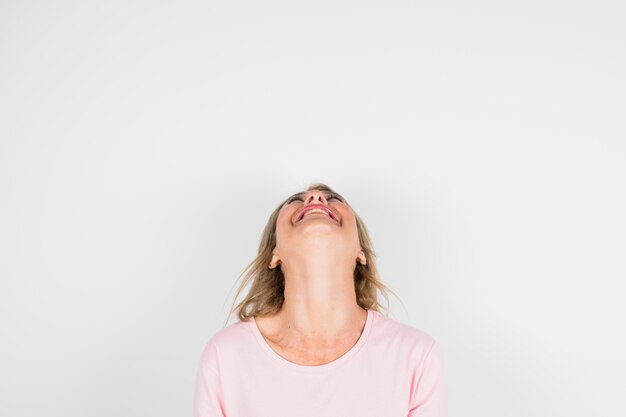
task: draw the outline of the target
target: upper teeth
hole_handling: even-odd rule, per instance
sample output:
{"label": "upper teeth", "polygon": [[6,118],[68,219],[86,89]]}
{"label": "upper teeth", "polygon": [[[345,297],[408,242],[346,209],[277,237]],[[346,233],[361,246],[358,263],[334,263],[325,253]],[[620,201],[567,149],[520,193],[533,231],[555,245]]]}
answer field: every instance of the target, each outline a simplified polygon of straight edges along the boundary
{"label": "upper teeth", "polygon": [[310,213],[316,212],[323,213],[330,216],[328,212],[327,211],[322,209],[315,208],[313,209],[307,210],[303,216],[303,217]]}

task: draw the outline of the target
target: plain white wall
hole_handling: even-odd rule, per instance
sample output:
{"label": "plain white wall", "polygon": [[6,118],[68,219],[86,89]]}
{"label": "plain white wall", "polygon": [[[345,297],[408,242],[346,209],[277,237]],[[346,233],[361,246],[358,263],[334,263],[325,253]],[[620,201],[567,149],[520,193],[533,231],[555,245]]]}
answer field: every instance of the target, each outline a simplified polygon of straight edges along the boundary
{"label": "plain white wall", "polygon": [[401,297],[390,299],[393,317],[428,332],[440,341],[445,358],[451,416],[625,416],[623,400],[626,344],[624,334],[626,127],[626,7],[622,1],[335,1],[121,1],[101,2],[3,1],[0,5],[0,412],[2,416],[190,416],[198,355],[209,337],[223,326],[240,272],[253,258],[268,215],[283,198],[315,181],[324,181],[346,196],[370,229],[384,282]]}

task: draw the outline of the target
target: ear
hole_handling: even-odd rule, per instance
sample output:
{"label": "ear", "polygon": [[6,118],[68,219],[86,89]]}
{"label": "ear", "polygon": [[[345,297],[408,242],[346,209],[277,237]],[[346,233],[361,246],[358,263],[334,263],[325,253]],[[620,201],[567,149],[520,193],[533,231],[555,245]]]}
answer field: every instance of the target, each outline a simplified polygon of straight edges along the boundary
{"label": "ear", "polygon": [[268,266],[270,268],[268,269],[273,269],[281,263],[280,259],[277,254],[272,254],[272,258]]}
{"label": "ear", "polygon": [[362,265],[366,265],[367,261],[363,250],[362,250],[358,253],[357,258],[357,259]]}

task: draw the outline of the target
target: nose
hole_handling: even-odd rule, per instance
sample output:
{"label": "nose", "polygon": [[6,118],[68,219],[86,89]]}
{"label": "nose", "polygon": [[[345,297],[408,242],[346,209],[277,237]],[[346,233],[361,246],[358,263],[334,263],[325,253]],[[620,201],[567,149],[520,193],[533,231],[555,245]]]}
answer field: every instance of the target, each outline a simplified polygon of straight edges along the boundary
{"label": "nose", "polygon": [[305,205],[314,204],[316,203],[315,199],[316,200],[323,204],[326,204],[326,200],[323,194],[323,192],[316,190],[312,190],[305,199]]}

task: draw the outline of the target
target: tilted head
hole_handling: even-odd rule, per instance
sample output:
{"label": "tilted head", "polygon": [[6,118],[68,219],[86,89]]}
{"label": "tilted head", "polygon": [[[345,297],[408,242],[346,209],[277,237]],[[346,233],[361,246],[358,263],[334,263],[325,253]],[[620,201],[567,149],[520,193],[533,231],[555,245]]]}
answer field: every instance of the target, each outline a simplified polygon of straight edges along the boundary
{"label": "tilted head", "polygon": [[366,264],[365,252],[361,248],[356,215],[344,197],[331,190],[314,189],[309,190],[295,194],[287,199],[280,208],[276,218],[275,235],[276,243],[272,253],[273,255],[269,265],[271,269],[287,261],[295,262],[313,254],[323,253],[324,259],[329,259],[333,262],[352,263],[356,258],[362,265]]}
{"label": "tilted head", "polygon": [[[357,304],[362,307],[378,311],[384,308],[379,302],[379,292],[388,301],[387,292],[393,292],[381,282],[376,266],[375,255],[367,229],[363,221],[348,203],[345,198],[323,183],[314,183],[304,191],[295,194],[282,201],[270,215],[261,237],[256,258],[245,267],[245,275],[235,295],[233,303],[251,279],[252,283],[247,296],[233,308],[240,320],[246,320],[251,316],[264,316],[276,314],[281,308],[284,301],[284,292],[285,278],[281,269],[276,267],[280,264],[280,257],[299,256],[298,252],[321,244],[335,245],[341,256],[353,257],[355,263],[354,274],[354,281]],[[313,204],[319,204],[322,210],[330,210],[332,215],[308,213],[302,210]],[[304,218],[300,219],[300,214],[305,214]]]}

